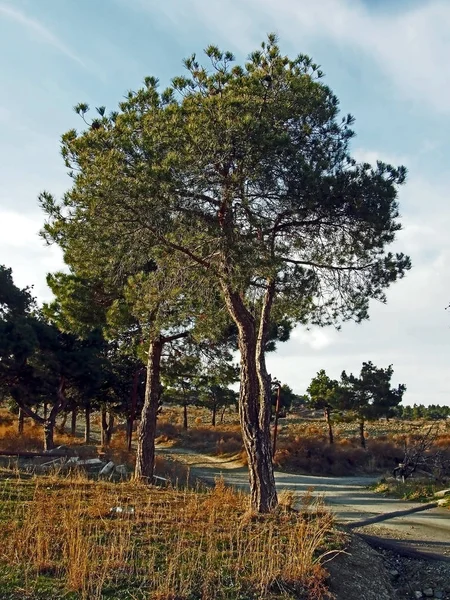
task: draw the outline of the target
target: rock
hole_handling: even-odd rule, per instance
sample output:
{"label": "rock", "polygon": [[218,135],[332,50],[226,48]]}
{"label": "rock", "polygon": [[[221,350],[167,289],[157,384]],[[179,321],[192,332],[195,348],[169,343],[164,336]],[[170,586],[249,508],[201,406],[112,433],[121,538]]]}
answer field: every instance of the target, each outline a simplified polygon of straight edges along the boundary
{"label": "rock", "polygon": [[91,466],[95,466],[104,465],[104,463],[101,459],[97,458],[91,458],[93,459],[78,460],[77,464],[80,465]]}
{"label": "rock", "polygon": [[435,590],[434,593],[434,597],[437,599],[442,599],[444,598],[444,594],[443,591],[439,590]]}
{"label": "rock", "polygon": [[417,590],[415,591],[414,592],[414,598],[418,600],[422,599],[423,597],[423,595],[421,591]]}
{"label": "rock", "polygon": [[123,507],[121,506],[116,506],[118,507],[113,507],[110,509],[110,513],[113,514],[133,514],[136,512],[135,511],[134,507],[130,506]]}
{"label": "rock", "polygon": [[399,575],[399,571],[395,569],[393,569],[389,571],[390,575],[395,578],[397,578]]}
{"label": "rock", "polygon": [[99,475],[107,475],[111,474],[115,467],[115,463],[112,461],[110,461],[100,470]]}
{"label": "rock", "polygon": [[448,495],[450,495],[450,489],[445,489],[439,491],[434,494],[436,498],[442,498]]}
{"label": "rock", "polygon": [[434,594],[432,588],[424,588],[423,591],[424,596],[427,597],[432,598]]}
{"label": "rock", "polygon": [[115,466],[114,472],[117,474],[122,475],[126,475],[128,474],[128,470],[126,465],[122,464],[123,465],[119,465]]}
{"label": "rock", "polygon": [[70,451],[69,447],[64,445],[62,445],[57,447],[46,451],[47,454],[52,455],[56,454],[67,453],[67,455]]}

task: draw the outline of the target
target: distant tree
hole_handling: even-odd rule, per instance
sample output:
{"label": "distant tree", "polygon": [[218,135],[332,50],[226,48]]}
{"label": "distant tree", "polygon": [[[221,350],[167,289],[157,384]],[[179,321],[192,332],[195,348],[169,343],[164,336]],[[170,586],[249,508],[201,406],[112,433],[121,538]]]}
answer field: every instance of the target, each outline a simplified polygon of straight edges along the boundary
{"label": "distant tree", "polygon": [[412,416],[413,420],[421,419],[425,418],[426,414],[426,407],[423,405],[419,404],[419,405],[415,403],[413,406],[412,411]]}
{"label": "distant tree", "polygon": [[378,368],[371,362],[363,362],[359,377],[342,372],[340,385],[339,400],[340,407],[345,410],[349,410],[356,414],[359,421],[361,446],[366,448],[365,433],[365,421],[377,419],[383,416],[387,417],[392,416],[395,408],[401,401],[406,388],[405,384],[401,384],[396,388],[391,388],[391,380],[393,373],[392,365],[386,368]]}
{"label": "distant tree", "polygon": [[[302,401],[301,397],[297,394],[295,394],[290,386],[286,384],[282,384],[280,390],[280,411],[281,415],[285,415],[294,406],[300,405]],[[278,394],[278,390],[277,386],[273,386],[272,395],[272,412],[274,412],[277,401]]]}
{"label": "distant tree", "polygon": [[340,398],[340,391],[339,382],[331,379],[327,376],[326,372],[322,368],[312,380],[307,390],[309,401],[308,403],[311,408],[323,411],[328,430],[329,443],[334,444],[334,438],[331,418],[331,414],[334,409],[339,408]]}

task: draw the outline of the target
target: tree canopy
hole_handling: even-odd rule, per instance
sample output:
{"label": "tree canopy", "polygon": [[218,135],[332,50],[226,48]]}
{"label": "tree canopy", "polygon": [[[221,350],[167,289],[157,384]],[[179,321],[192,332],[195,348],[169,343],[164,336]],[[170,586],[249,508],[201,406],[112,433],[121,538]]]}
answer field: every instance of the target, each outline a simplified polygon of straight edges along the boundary
{"label": "tree canopy", "polygon": [[[44,235],[62,246],[67,263],[76,266],[80,275],[94,272],[100,280],[117,281],[146,262],[157,266],[149,290],[155,290],[154,277],[160,282],[165,316],[172,315],[176,298],[184,300],[188,291],[195,289],[198,305],[208,305],[210,296],[222,295],[222,309],[203,312],[212,317],[211,326],[226,311],[236,324],[241,357],[240,418],[248,457],[253,509],[265,512],[277,504],[269,434],[271,386],[265,363],[266,344],[273,322],[339,324],[342,320],[367,318],[370,298],[385,301],[385,290],[411,267],[407,256],[386,251],[400,228],[396,187],[405,181],[406,169],[378,162],[375,166],[357,162],[350,154],[353,118],[349,115],[340,117],[338,99],[322,81],[323,72],[304,54],[291,59],[281,53],[274,34],[240,66],[235,64],[233,55],[214,46],[206,47],[208,66],[203,66],[194,55],[185,60],[186,75],[173,78],[170,88],[160,91],[156,77],[146,77],[142,89],[130,91],[117,110],[108,114],[103,106],[97,109],[98,117],[88,121],[88,105],[81,103],[75,108],[86,124],[82,131],[69,130],[62,138],[62,152],[74,184],[59,203],[47,192],[40,198],[48,217]],[[146,303],[156,296],[148,293]]]}

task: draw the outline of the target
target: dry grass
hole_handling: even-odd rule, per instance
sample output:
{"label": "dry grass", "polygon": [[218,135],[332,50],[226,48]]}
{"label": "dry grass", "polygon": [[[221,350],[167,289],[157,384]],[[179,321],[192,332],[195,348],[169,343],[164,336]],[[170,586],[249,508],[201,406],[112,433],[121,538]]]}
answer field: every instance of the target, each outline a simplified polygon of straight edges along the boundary
{"label": "dry grass", "polygon": [[[269,516],[254,516],[247,513],[248,498],[232,490],[219,481],[214,489],[204,493],[186,490],[148,488],[134,483],[115,484],[89,481],[82,476],[63,479],[51,476],[37,479],[12,478],[9,471],[9,479],[0,481],[0,515],[4,541],[0,548],[0,573],[9,573],[9,580],[0,581],[1,589],[11,589],[11,582],[19,572],[23,597],[38,598],[39,583],[44,578],[53,591],[47,597],[58,598],[72,591],[72,598],[91,600],[104,597],[138,599],[180,600],[325,598],[323,558],[337,542],[330,514],[324,511],[322,505],[307,497],[300,513],[281,508]],[[111,507],[123,507],[124,512],[110,514]]]}
{"label": "dry grass", "polygon": [[170,443],[195,450],[217,455],[231,455],[242,452],[243,447],[241,433],[239,425],[222,425],[214,427],[210,426],[198,426],[185,430],[182,426],[163,421],[158,424],[158,443]]}

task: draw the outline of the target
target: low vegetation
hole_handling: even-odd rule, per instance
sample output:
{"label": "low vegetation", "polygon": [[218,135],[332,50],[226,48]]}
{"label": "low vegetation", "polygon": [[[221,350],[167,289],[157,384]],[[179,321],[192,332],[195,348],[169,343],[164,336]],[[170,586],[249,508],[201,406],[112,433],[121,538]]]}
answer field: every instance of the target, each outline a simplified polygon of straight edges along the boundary
{"label": "low vegetation", "polygon": [[[436,500],[435,494],[441,490],[450,486],[450,479],[445,482],[438,483],[425,478],[410,479],[403,481],[392,478],[384,478],[370,488],[374,491],[388,497],[392,497],[419,502],[430,502]],[[450,495],[443,504],[450,508]]]}
{"label": "low vegetation", "polygon": [[332,527],[332,518],[319,502],[307,497],[298,513],[288,506],[281,506],[272,514],[263,516],[247,513],[249,497],[225,487],[219,480],[214,489],[203,492],[193,490],[149,488],[132,482],[119,483],[95,482],[80,474],[66,478],[51,476],[34,478],[3,470],[0,474],[0,518],[4,534],[0,554],[0,598],[52,598],[93,599],[100,598],[180,600],[283,598],[326,598],[324,561],[332,557],[340,542]]}

